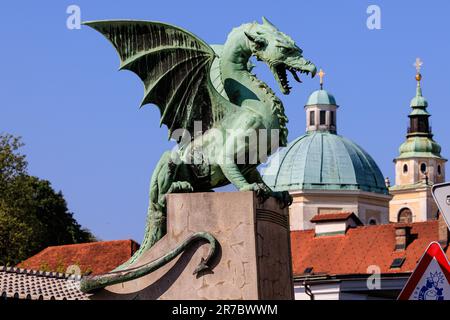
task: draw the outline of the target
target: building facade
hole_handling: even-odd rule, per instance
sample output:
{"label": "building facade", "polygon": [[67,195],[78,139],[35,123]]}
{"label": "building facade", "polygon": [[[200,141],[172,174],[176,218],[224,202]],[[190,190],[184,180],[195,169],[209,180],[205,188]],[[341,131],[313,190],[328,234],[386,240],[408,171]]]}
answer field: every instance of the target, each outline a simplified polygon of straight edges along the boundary
{"label": "building facade", "polygon": [[447,227],[443,219],[406,224],[402,223],[394,223],[372,226],[364,226],[354,214],[348,213],[337,213],[325,215],[318,215],[312,219],[314,229],[295,231],[291,232],[291,242],[293,266],[295,299],[300,300],[393,300],[397,298],[423,254],[431,242],[438,240],[449,258],[448,246],[449,242]]}

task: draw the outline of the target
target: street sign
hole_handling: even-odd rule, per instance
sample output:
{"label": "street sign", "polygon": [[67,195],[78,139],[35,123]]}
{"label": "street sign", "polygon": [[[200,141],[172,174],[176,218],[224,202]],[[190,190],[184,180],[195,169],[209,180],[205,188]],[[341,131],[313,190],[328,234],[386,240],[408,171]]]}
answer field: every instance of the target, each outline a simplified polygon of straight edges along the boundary
{"label": "street sign", "polygon": [[442,214],[445,221],[448,227],[450,227],[450,183],[444,183],[440,184],[437,184],[432,187],[432,194],[440,212]]}
{"label": "street sign", "polygon": [[436,242],[432,242],[428,247],[399,296],[397,300],[450,300],[450,264],[445,254],[440,245]]}

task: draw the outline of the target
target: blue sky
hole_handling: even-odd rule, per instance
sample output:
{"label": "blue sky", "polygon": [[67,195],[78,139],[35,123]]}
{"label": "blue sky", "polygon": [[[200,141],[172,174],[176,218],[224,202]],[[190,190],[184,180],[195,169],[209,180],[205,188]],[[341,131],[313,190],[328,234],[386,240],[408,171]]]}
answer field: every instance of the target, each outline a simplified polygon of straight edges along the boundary
{"label": "blue sky", "polygon": [[[415,94],[415,87],[413,62],[418,55],[423,61],[423,91],[429,102],[435,139],[442,145],[444,157],[450,155],[450,129],[448,125],[450,93],[450,48],[448,19],[450,2],[436,0],[425,6],[423,1],[348,0],[344,1],[241,1],[229,0],[225,2],[197,1],[59,1],[3,1],[0,5],[0,27],[2,69],[0,73],[0,131],[23,136],[31,174],[51,181],[56,190],[62,190],[77,220],[103,240],[132,238],[140,242],[143,236],[150,175],[161,154],[172,146],[165,127],[159,128],[159,112],[154,105],[138,110],[143,93],[142,83],[133,73],[117,71],[119,62],[115,51],[102,36],[90,29],[70,30],[66,28],[66,8],[73,3],[81,8],[82,20],[113,19],[138,19],[162,21],[180,26],[194,33],[209,43],[223,43],[229,31],[234,27],[266,16],[283,31],[293,37],[304,51],[304,55],[326,71],[325,88],[334,94],[340,107],[338,114],[338,132],[359,144],[371,154],[385,175],[394,179],[393,160],[404,139],[410,100]],[[305,118],[303,108],[309,94],[318,87],[318,80],[305,79],[303,85],[295,86],[290,96],[282,96],[289,119],[290,141],[303,133]],[[366,26],[367,8],[371,3],[381,7],[381,30],[369,30]],[[278,91],[272,76],[263,65],[258,65],[256,73]]]}

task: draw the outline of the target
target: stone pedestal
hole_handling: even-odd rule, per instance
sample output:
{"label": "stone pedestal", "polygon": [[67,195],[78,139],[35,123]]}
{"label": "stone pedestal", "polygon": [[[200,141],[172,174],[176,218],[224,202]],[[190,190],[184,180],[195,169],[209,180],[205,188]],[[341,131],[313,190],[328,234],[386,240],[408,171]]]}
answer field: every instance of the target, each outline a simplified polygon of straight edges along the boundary
{"label": "stone pedestal", "polygon": [[230,192],[228,193],[209,193],[173,194],[168,197],[168,217],[167,234],[153,247],[148,251],[131,267],[152,261],[167,253],[194,232],[209,232],[217,239],[220,245],[215,259],[212,264],[213,269],[197,276],[192,274],[200,261],[208,252],[208,244],[200,242],[194,244],[178,257],[160,269],[142,278],[108,287],[96,293],[91,299],[162,299],[185,300],[210,299],[294,299],[292,278],[288,208],[281,209],[273,197],[261,205],[253,192]]}

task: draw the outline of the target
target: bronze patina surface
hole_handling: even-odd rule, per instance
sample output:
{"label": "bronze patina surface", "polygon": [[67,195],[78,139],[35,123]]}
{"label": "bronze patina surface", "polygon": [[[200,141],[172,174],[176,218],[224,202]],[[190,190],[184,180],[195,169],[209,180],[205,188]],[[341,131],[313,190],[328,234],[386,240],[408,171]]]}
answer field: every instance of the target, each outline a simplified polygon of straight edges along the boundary
{"label": "bronze patina surface", "polygon": [[[177,150],[164,153],[155,169],[151,180],[147,224],[144,239],[140,249],[129,261],[118,268],[117,272],[100,277],[83,279],[84,291],[141,276],[166,263],[172,257],[173,251],[145,270],[123,272],[166,233],[166,195],[171,193],[190,192],[203,192],[232,183],[239,191],[255,191],[262,200],[274,196],[284,207],[293,201],[287,192],[274,192],[265,185],[256,167],[279,147],[287,144],[287,120],[282,102],[267,84],[258,79],[251,73],[252,65],[249,60],[252,56],[268,65],[278,83],[282,94],[289,94],[291,89],[287,76],[288,70],[296,81],[301,82],[297,73],[316,74],[316,66],[303,58],[303,51],[297,46],[292,38],[280,31],[264,17],[262,25],[255,22],[241,25],[231,31],[224,45],[209,45],[193,34],[176,26],[158,22],[138,21],[97,21],[84,23],[101,33],[113,44],[120,56],[121,68],[135,72],[144,83],[145,94],[141,105],[152,104],[158,106],[161,112],[161,125],[165,124],[169,130],[169,138],[175,139],[178,144]],[[204,234],[205,238],[213,245],[212,236]],[[187,246],[184,241],[179,247]],[[180,252],[178,247],[173,252]]]}

